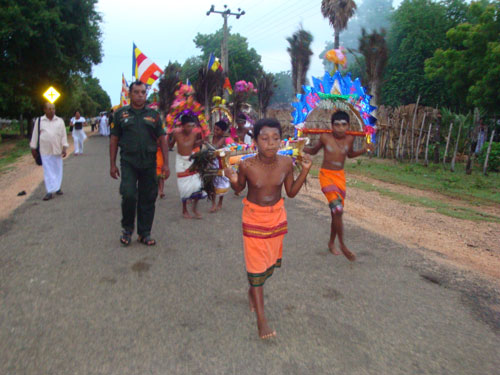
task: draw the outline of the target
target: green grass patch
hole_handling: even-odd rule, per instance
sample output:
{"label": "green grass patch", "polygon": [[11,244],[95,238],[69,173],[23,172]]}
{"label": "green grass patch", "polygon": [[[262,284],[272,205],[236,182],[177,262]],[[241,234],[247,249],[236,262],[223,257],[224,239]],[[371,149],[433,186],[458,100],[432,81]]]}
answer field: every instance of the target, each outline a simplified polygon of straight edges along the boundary
{"label": "green grass patch", "polygon": [[441,201],[422,197],[417,197],[399,193],[361,181],[350,179],[347,184],[349,187],[353,187],[361,189],[365,191],[374,191],[382,195],[403,203],[415,206],[427,207],[441,214],[455,218],[475,221],[500,222],[500,217],[483,213],[466,207],[452,206]]}
{"label": "green grass patch", "polygon": [[487,176],[482,175],[480,168],[474,169],[471,175],[465,175],[465,166],[457,163],[455,172],[451,172],[448,165],[445,166],[432,164],[427,167],[419,164],[379,161],[376,159],[358,159],[354,162],[350,163],[346,163],[345,168],[348,173],[364,175],[382,181],[402,185],[418,189],[437,192],[455,198],[461,199],[476,205],[493,203],[500,204],[500,173],[491,173]]}
{"label": "green grass patch", "polygon": [[26,139],[21,139],[17,140],[14,140],[2,143],[0,149],[0,173],[3,173],[10,169],[12,164],[16,161],[21,157],[31,152],[29,145],[29,141]]}

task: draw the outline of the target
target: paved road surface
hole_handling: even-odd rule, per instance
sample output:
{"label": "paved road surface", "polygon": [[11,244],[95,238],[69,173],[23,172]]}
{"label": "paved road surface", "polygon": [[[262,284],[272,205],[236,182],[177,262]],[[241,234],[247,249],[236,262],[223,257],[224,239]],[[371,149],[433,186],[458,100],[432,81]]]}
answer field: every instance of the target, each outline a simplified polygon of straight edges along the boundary
{"label": "paved road surface", "polygon": [[118,240],[120,229],[119,183],[108,178],[107,138],[93,137],[86,141],[85,156],[68,158],[65,162],[63,189],[66,195],[42,203],[43,186],[0,227],[0,374],[122,375],[171,374],[500,374],[500,297],[482,283],[466,281],[461,272],[444,268],[395,243],[351,225],[347,226],[348,242],[360,258],[353,266],[345,258],[329,256],[325,248],[328,236],[328,221],[324,207],[302,199],[286,200],[289,219],[289,233],[286,238],[283,265],[266,284],[266,307],[270,324],[278,331],[278,338],[267,343],[258,339],[254,315],[248,311],[240,224],[241,198],[230,195],[225,199],[223,211],[213,215],[208,214],[208,203],[201,204],[204,220],[182,220],[175,178],[171,177],[166,185],[167,198],[158,202],[153,234],[160,245],[151,249],[135,242],[128,248],[121,247]]}

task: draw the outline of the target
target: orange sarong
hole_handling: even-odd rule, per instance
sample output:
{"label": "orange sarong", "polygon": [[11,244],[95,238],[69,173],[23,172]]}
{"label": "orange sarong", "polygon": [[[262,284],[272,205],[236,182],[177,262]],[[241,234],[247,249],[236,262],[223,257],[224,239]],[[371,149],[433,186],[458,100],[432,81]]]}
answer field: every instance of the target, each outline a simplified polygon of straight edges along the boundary
{"label": "orange sarong", "polygon": [[158,146],[156,156],[156,170],[157,176],[160,176],[162,174],[161,170],[164,164],[164,161],[162,152],[160,148]]}
{"label": "orange sarong", "polygon": [[330,208],[335,211],[336,210],[342,212],[342,208],[344,205],[344,201],[346,194],[346,182],[344,170],[332,170],[321,168],[319,174],[319,178],[321,189],[325,196],[328,201]]}
{"label": "orange sarong", "polygon": [[266,280],[273,274],[275,268],[281,266],[283,239],[287,231],[287,217],[283,198],[272,206],[260,206],[249,201],[245,198],[243,201],[244,206],[242,214],[242,221],[244,248],[244,252],[247,274],[250,285],[255,287],[262,286]]}

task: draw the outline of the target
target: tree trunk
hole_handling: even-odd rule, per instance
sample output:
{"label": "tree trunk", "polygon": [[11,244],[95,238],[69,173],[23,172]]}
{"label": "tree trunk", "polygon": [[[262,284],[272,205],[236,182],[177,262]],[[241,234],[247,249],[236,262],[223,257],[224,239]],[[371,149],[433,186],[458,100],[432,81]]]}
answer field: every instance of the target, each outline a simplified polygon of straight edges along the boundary
{"label": "tree trunk", "polygon": [[424,112],[424,114],[420,130],[415,153],[415,160],[418,164],[418,159],[420,146],[422,134],[423,129],[425,122],[426,116],[426,112]]}
{"label": "tree trunk", "polygon": [[455,171],[455,167],[456,155],[457,154],[460,137],[462,125],[462,122],[460,122],[457,138],[454,151],[453,157],[451,163],[451,171],[453,172]]}
{"label": "tree trunk", "polygon": [[483,174],[486,175],[487,175],[487,171],[488,161],[491,150],[492,143],[494,138],[495,130],[494,128],[490,137],[489,145],[488,146],[484,164],[483,169]]}
{"label": "tree trunk", "polygon": [[452,129],[453,127],[453,123],[454,122],[450,123],[449,131],[445,148],[444,156],[443,161],[444,166],[446,163],[447,154],[450,141]]}
{"label": "tree trunk", "polygon": [[300,63],[298,63],[297,70],[297,80],[295,84],[296,84],[296,94],[300,94],[301,92],[301,86],[302,68],[302,64]]}
{"label": "tree trunk", "polygon": [[428,131],[426,144],[425,155],[425,166],[428,166],[428,150],[430,137],[432,126],[432,120],[429,125],[429,129]]}
{"label": "tree trunk", "polygon": [[339,49],[339,36],[340,32],[339,31],[335,29],[334,32],[334,49]]}

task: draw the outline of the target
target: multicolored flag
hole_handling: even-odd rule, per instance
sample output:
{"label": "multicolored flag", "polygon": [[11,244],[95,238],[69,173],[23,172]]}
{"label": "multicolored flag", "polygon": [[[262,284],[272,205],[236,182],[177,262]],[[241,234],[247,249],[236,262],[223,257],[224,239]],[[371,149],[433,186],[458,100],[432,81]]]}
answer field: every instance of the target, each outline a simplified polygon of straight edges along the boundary
{"label": "multicolored flag", "polygon": [[225,81],[223,85],[223,89],[226,89],[228,91],[229,95],[232,95],[233,91],[230,81],[228,77],[227,78],[226,76]]}
{"label": "multicolored flag", "polygon": [[160,76],[163,72],[159,67],[159,66],[141,52],[133,42],[133,73],[134,77],[147,85],[152,85]]}
{"label": "multicolored flag", "polygon": [[120,106],[125,106],[130,104],[129,97],[129,93],[128,84],[125,78],[123,72],[122,75],[122,86],[120,98]]}
{"label": "multicolored flag", "polygon": [[215,57],[213,53],[211,53],[209,59],[208,65],[208,69],[210,69],[215,72],[215,71],[219,70],[222,71],[223,69],[221,65],[220,60],[216,57]]}

